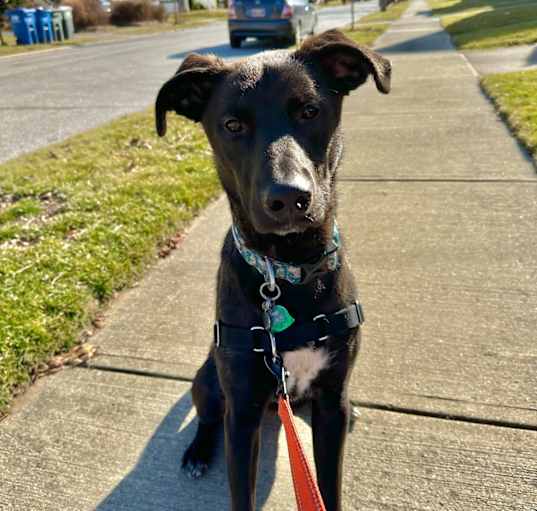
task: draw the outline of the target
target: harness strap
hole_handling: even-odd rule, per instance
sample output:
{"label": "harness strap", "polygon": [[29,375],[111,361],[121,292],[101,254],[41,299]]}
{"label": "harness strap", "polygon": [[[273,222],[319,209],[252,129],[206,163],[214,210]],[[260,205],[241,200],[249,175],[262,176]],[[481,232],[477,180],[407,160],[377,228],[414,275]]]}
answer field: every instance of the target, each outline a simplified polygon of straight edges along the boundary
{"label": "harness strap", "polygon": [[293,482],[298,511],[325,511],[325,507],[318,487],[300,441],[293,419],[293,416],[288,399],[280,396],[278,400],[278,413],[285,429]]}
{"label": "harness strap", "polygon": [[[364,315],[362,307],[357,301],[351,305],[332,314],[327,315],[323,314],[317,315],[312,321],[293,325],[281,332],[273,334],[276,341],[276,346],[279,353],[296,350],[310,345],[319,346],[329,337],[343,334],[354,328],[364,324]],[[230,325],[216,320],[214,327],[214,341],[216,346],[237,351],[252,351],[266,353],[272,353],[269,333],[263,326],[254,326],[249,329]]]}

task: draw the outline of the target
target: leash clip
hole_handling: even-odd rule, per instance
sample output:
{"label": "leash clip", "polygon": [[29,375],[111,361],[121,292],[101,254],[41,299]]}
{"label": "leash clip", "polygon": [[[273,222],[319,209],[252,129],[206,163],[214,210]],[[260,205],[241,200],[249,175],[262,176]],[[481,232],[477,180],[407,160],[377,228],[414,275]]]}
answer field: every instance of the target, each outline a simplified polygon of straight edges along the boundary
{"label": "leash clip", "polygon": [[288,394],[286,380],[288,373],[283,365],[283,361],[280,355],[278,355],[269,360],[265,354],[264,361],[267,368],[271,374],[275,377],[277,381],[277,385],[276,396],[280,397],[287,398]]}

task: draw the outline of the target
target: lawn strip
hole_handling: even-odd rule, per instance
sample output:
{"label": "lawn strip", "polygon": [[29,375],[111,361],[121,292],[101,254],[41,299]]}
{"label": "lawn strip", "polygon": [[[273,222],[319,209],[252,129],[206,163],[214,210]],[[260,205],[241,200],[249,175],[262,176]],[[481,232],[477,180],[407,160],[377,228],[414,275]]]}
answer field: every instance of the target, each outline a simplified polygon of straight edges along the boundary
{"label": "lawn strip", "polygon": [[75,344],[101,308],[115,292],[133,283],[156,256],[158,244],[186,225],[220,190],[211,155],[204,133],[197,125],[173,116],[166,139],[158,139],[154,133],[153,113],[146,112],[129,116],[68,140],[0,165],[0,327],[0,412],[6,409],[13,389],[28,382],[35,368],[54,354],[67,350]]}
{"label": "lawn strip", "polygon": [[374,23],[376,24],[368,25],[364,24],[356,25],[354,30],[348,29],[344,30],[345,35],[350,38],[357,43],[362,44],[368,46],[372,46],[377,38],[385,32],[389,26],[389,24],[382,24]]}
{"label": "lawn strip", "polygon": [[525,145],[537,162],[537,101],[537,70],[529,70],[527,71],[489,75],[481,79],[482,86],[519,140]]}
{"label": "lawn strip", "polygon": [[389,4],[385,11],[377,11],[360,18],[360,23],[385,22],[395,21],[400,18],[407,9],[409,5],[409,0],[402,0]]}
{"label": "lawn strip", "polygon": [[479,49],[537,43],[537,4],[531,0],[489,0],[486,4],[479,0],[429,0],[433,15],[440,16],[442,25],[452,37],[454,44],[461,49]]}
{"label": "lawn strip", "polygon": [[409,0],[404,0],[399,2],[390,4],[385,12],[378,12],[372,13],[361,18],[355,26],[354,31],[349,28],[344,30],[345,34],[350,38],[356,42],[368,46],[373,46],[374,42],[389,28],[390,22],[399,18],[406,10],[409,4]]}

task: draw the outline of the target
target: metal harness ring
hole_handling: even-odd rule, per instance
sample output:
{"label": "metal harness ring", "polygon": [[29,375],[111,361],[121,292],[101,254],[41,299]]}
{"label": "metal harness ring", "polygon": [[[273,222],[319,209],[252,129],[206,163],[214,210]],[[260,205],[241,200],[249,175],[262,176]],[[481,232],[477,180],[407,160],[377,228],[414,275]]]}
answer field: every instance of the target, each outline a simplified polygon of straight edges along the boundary
{"label": "metal harness ring", "polygon": [[[281,295],[281,291],[279,286],[275,283],[273,289],[270,288],[270,284],[268,282],[264,282],[259,288],[259,292],[261,296],[264,300],[276,301]],[[265,291],[268,288],[269,291],[275,292],[274,296],[267,295]]]}

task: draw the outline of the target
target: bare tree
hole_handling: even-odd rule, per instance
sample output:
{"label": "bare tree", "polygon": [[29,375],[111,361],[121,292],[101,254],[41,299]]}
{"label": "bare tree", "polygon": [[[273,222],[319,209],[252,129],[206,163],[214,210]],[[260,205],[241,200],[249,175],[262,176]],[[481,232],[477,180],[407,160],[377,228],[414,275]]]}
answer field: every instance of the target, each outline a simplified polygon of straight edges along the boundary
{"label": "bare tree", "polygon": [[7,46],[6,42],[4,39],[2,30],[3,28],[3,23],[5,14],[9,9],[17,7],[22,5],[22,0],[0,0],[0,45]]}
{"label": "bare tree", "polygon": [[5,12],[7,9],[7,0],[0,0],[0,45],[2,46],[6,46],[7,44],[4,39],[2,31],[3,27],[4,17]]}

